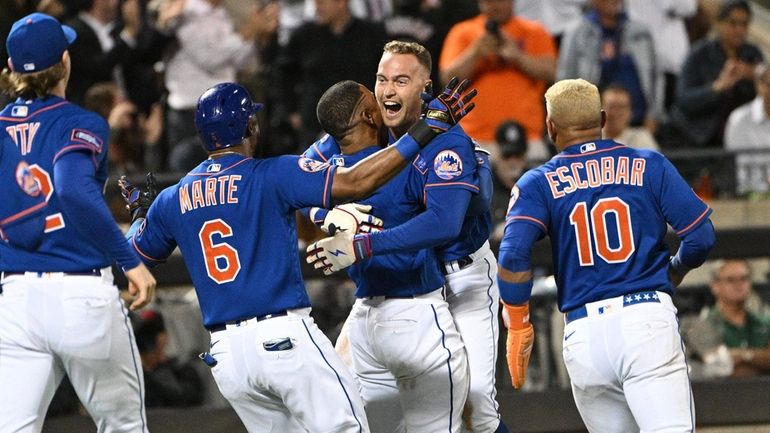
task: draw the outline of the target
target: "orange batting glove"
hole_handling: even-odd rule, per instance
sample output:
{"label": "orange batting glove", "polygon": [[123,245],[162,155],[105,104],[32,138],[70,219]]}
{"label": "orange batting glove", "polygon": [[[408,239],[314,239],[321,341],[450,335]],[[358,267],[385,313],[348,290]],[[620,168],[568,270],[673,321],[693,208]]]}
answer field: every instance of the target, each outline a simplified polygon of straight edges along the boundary
{"label": "orange batting glove", "polygon": [[512,380],[512,385],[515,389],[519,389],[524,385],[526,378],[526,373],[535,337],[533,326],[530,322],[529,308],[528,304],[516,305],[510,305],[503,302],[505,313],[509,319],[506,324],[508,328],[506,345],[507,351],[507,360],[509,372]]}

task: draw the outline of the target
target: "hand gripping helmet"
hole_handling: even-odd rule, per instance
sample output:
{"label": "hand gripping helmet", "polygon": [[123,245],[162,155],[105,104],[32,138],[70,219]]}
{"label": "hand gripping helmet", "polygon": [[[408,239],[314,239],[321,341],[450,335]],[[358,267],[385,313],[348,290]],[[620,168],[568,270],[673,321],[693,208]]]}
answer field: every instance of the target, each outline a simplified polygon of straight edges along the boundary
{"label": "hand gripping helmet", "polygon": [[249,135],[248,127],[250,117],[263,108],[263,104],[253,102],[247,90],[238,84],[232,83],[220,83],[210,88],[199,97],[197,105],[195,124],[204,147],[208,151],[214,151],[238,145]]}

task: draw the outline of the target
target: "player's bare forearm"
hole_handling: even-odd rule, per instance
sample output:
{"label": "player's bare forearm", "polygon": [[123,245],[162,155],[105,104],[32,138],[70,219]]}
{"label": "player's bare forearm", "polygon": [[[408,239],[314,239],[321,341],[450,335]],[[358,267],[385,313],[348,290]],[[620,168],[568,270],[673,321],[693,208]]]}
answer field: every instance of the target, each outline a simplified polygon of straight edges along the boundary
{"label": "player's bare forearm", "polygon": [[405,167],[407,162],[395,146],[390,146],[371,155],[349,168],[340,167],[334,174],[331,196],[335,203],[345,202],[367,197],[391,179]]}

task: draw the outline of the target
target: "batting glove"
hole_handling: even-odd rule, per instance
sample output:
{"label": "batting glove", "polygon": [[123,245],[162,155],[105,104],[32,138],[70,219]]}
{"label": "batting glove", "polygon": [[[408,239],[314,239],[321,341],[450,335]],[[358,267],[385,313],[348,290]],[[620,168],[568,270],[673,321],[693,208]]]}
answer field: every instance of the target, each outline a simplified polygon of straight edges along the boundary
{"label": "batting glove", "polygon": [[307,263],[312,264],[315,269],[319,269],[323,271],[325,275],[329,275],[335,272],[346,268],[357,262],[363,260],[372,256],[371,241],[368,234],[361,234],[355,235],[349,232],[338,232],[335,236],[322,239],[314,243],[307,248]]}
{"label": "batting glove", "polygon": [[[376,231],[381,231],[383,227],[383,221],[375,216],[371,215],[372,206],[354,203],[346,203],[329,210],[320,226],[321,230],[330,235],[334,235],[338,232],[348,232],[356,234],[361,233],[368,233]],[[311,219],[315,220],[314,215],[318,208],[313,208],[310,215]]]}
{"label": "batting glove", "polygon": [[142,189],[135,186],[128,181],[125,176],[121,176],[118,182],[121,190],[121,194],[126,204],[126,208],[130,214],[133,223],[136,219],[146,217],[147,212],[152,203],[158,195],[156,180],[152,173],[148,173],[146,179],[144,188]]}
{"label": "batting glove", "polygon": [[470,80],[465,79],[461,83],[457,77],[453,77],[440,95],[428,103],[428,107],[425,114],[425,121],[430,127],[438,132],[444,132],[456,124],[472,110],[475,108],[475,103],[469,102],[475,97],[477,93],[476,89],[473,89],[461,98],[462,94],[470,84]]}
{"label": "batting glove", "polygon": [[461,98],[462,94],[471,83],[466,79],[461,82],[454,76],[440,95],[429,102],[423,118],[412,126],[408,132],[422,148],[437,135],[446,131],[457,123],[475,108],[475,103],[469,102],[476,96],[477,92],[475,88]]}
{"label": "batting glove", "polygon": [[505,323],[508,328],[506,345],[507,353],[507,362],[509,371],[512,381],[512,385],[515,389],[519,389],[524,385],[526,378],[526,373],[535,337],[534,330],[529,318],[529,308],[528,304],[518,305],[511,305],[503,303],[504,307],[504,314],[509,318]]}

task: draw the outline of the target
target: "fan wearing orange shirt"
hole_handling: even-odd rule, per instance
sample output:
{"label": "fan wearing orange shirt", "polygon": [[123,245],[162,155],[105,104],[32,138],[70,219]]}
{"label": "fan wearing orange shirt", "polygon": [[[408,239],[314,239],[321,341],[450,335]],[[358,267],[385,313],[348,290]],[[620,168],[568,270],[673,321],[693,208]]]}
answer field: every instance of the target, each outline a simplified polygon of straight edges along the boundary
{"label": "fan wearing orange shirt", "polygon": [[467,133],[494,152],[494,139],[496,128],[504,121],[514,119],[525,127],[529,144],[528,159],[542,161],[551,157],[543,138],[543,129],[545,114],[543,100],[546,84],[553,81],[555,76],[557,51],[554,41],[542,25],[513,15],[513,2],[509,0],[479,0],[480,15],[459,23],[452,27],[445,40],[439,62],[440,78],[444,82],[453,76],[470,79],[478,90],[476,109],[460,122]]}

